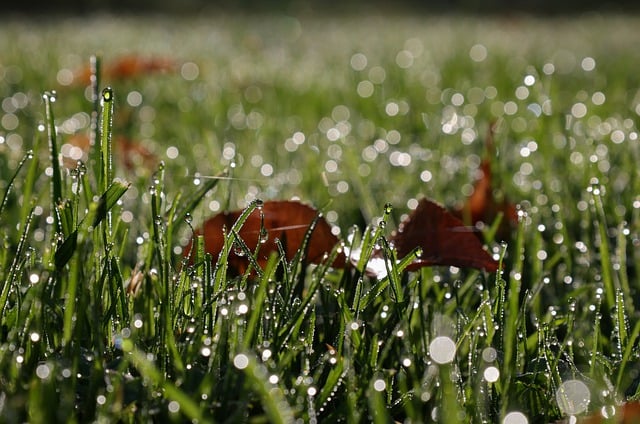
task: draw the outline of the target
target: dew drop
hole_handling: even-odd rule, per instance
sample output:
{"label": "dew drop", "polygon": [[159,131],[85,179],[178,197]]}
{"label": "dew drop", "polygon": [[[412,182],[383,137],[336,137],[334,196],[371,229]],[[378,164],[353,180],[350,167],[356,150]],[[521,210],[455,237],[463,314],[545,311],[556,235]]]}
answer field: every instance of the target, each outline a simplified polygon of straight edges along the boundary
{"label": "dew drop", "polygon": [[233,252],[236,256],[243,257],[245,256],[245,252],[240,243],[236,242],[234,242],[233,245]]}
{"label": "dew drop", "polygon": [[259,242],[260,244],[264,244],[268,241],[269,237],[269,234],[267,229],[263,227],[260,230],[259,238]]}
{"label": "dew drop", "polygon": [[56,100],[56,95],[57,95],[56,91],[51,91],[43,94],[43,98],[46,100],[48,100],[52,103],[54,103]]}
{"label": "dew drop", "polygon": [[111,102],[113,99],[113,91],[111,87],[106,87],[102,92],[102,100],[105,102]]}
{"label": "dew drop", "polygon": [[391,203],[385,203],[384,208],[384,214],[387,215],[391,214],[393,207]]}

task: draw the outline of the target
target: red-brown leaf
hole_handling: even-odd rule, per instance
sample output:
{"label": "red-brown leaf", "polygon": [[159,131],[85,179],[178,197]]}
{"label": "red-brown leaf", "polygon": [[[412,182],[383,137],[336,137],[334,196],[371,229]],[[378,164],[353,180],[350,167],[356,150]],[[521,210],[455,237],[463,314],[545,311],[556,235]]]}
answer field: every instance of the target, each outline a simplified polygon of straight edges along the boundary
{"label": "red-brown leaf", "polygon": [[[132,54],[117,58],[103,66],[102,77],[109,82],[127,80],[143,77],[156,73],[162,73],[175,72],[177,65],[175,61],[170,59],[159,57],[144,57]],[[87,66],[76,72],[74,79],[75,83],[86,85],[90,84],[91,68]]]}
{"label": "red-brown leaf", "polygon": [[[268,233],[268,239],[260,245],[257,261],[263,267],[271,253],[278,252],[275,240],[278,239],[282,242],[287,260],[292,260],[303,244],[304,238],[309,227],[318,215],[318,211],[311,207],[296,201],[266,201],[261,209],[255,209],[250,215],[240,230],[239,235],[253,253],[259,244],[261,224]],[[195,234],[203,234],[205,239],[205,250],[217,259],[224,242],[223,228],[229,231],[243,211],[222,212],[205,222],[202,229]],[[307,262],[316,263],[321,263],[325,257],[337,244],[339,240],[331,231],[331,227],[325,219],[321,217],[318,221],[307,246],[305,258]],[[228,259],[229,267],[239,274],[244,273],[248,267],[249,263],[248,259],[244,256],[231,252]],[[332,265],[336,267],[345,267],[345,257],[341,253]]]}
{"label": "red-brown leaf", "polygon": [[427,199],[422,199],[415,210],[400,225],[397,231],[390,238],[397,251],[399,258],[403,258],[418,246],[422,249],[422,256],[410,265],[409,270],[413,270],[426,266],[440,265],[462,267],[469,267],[494,272],[498,270],[498,264],[483,247],[479,239],[475,234],[478,230],[473,227],[465,226],[461,220],[450,213],[441,206]]}
{"label": "red-brown leaf", "polygon": [[616,412],[615,417],[604,418],[601,412],[598,412],[590,416],[581,417],[577,419],[577,424],[597,424],[604,423],[629,424],[635,424],[640,423],[640,403],[636,401],[631,402],[627,402],[616,408]]}
{"label": "red-brown leaf", "polygon": [[476,226],[481,223],[491,225],[500,213],[503,216],[498,232],[498,238],[509,238],[512,229],[518,220],[517,213],[515,205],[509,202],[506,198],[496,199],[496,188],[494,184],[493,178],[491,161],[497,154],[494,143],[495,124],[490,126],[487,137],[485,141],[485,154],[478,171],[479,175],[474,184],[474,190],[464,203],[453,210],[454,215],[461,219],[465,223]]}
{"label": "red-brown leaf", "polygon": [[517,213],[515,205],[504,199],[500,201],[496,200],[493,187],[491,165],[489,159],[484,159],[480,166],[480,177],[475,181],[473,193],[469,196],[464,204],[453,210],[454,215],[466,222],[472,225],[476,225],[481,222],[486,224],[491,225],[500,212],[504,215],[501,225],[502,234],[508,233],[508,227],[517,222]]}
{"label": "red-brown leaf", "polygon": [[[148,169],[154,169],[158,162],[158,158],[140,142],[121,136],[115,138],[113,145],[114,150],[113,154],[115,159],[121,163],[129,172],[141,167]],[[83,133],[79,133],[70,137],[62,147],[62,156],[64,166],[69,169],[76,168],[78,160],[86,161],[88,153],[91,147],[89,137]],[[82,154],[78,155],[74,148],[79,149]]]}

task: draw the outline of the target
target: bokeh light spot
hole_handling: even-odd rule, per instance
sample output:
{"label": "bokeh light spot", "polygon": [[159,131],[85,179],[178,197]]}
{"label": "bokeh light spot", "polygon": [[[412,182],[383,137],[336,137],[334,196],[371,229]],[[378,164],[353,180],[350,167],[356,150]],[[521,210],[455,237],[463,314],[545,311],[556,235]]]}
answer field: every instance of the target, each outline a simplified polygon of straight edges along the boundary
{"label": "bokeh light spot", "polygon": [[561,384],[556,392],[556,401],[560,410],[567,415],[574,415],[579,414],[587,410],[590,402],[590,393],[589,389],[585,383],[579,380],[567,380]]}
{"label": "bokeh light spot", "polygon": [[472,60],[476,62],[480,62],[484,61],[487,57],[488,53],[487,49],[484,45],[480,44],[474,44],[476,45],[472,46],[469,52],[469,55]]}
{"label": "bokeh light spot", "polygon": [[526,416],[521,412],[517,411],[513,411],[515,412],[510,412],[506,414],[502,422],[502,424],[528,424],[528,420]]}
{"label": "bokeh light spot", "polygon": [[233,362],[233,363],[236,368],[241,370],[246,368],[249,364],[249,359],[247,355],[243,354],[239,354],[234,357]]}
{"label": "bokeh light spot", "polygon": [[429,347],[429,353],[431,357],[436,363],[440,364],[444,364],[451,363],[455,356],[456,351],[456,347],[454,342],[451,338],[444,336],[440,336],[433,339]]}

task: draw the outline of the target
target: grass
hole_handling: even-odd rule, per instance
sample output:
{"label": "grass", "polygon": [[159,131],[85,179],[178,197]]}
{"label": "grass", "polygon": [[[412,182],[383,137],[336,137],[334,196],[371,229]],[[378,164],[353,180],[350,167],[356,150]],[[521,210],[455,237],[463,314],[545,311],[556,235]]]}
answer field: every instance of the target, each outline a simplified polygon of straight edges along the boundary
{"label": "grass", "polygon": [[[160,18],[90,18],[6,23],[0,30],[0,126],[0,282],[0,414],[3,422],[165,422],[409,421],[535,423],[619,410],[621,403],[638,397],[640,321],[636,312],[640,197],[638,122],[640,110],[637,17],[587,17],[546,21],[518,18],[479,20],[468,18],[357,17],[314,20],[273,17],[167,20]],[[485,148],[483,139],[491,123],[497,123],[493,168],[499,193],[520,204],[524,213],[518,227],[506,239],[505,273],[494,276],[471,270],[427,268],[412,274],[393,266],[387,280],[378,281],[352,269],[310,268],[274,257],[256,276],[226,277],[225,256],[233,248],[231,237],[219,261],[213,261],[196,239],[192,265],[180,255],[194,228],[218,210],[257,206],[254,200],[298,197],[318,207],[346,235],[355,223],[365,253],[377,240],[368,229],[389,233],[422,195],[452,206],[468,195]],[[104,80],[92,89],[70,83],[69,75],[97,53],[104,64],[126,53],[173,58],[182,64],[175,73],[142,75],[126,80]],[[128,168],[116,140],[123,135],[150,149],[162,163],[137,162]],[[60,163],[75,132],[92,136],[95,144],[80,160]],[[499,255],[502,240],[489,240],[488,247]],[[388,225],[369,227],[384,217]]]}

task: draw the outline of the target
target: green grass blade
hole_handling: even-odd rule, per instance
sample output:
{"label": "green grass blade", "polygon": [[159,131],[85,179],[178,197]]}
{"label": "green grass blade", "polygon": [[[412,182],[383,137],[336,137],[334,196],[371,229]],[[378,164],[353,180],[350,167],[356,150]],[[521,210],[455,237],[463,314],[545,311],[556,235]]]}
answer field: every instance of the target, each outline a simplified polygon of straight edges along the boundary
{"label": "green grass blade", "polygon": [[[33,159],[33,152],[29,151],[22,159],[19,163],[17,167],[15,172],[9,181],[2,200],[0,204],[0,224],[2,224],[3,218],[3,213],[9,196],[14,187],[16,178],[23,167],[29,160]],[[29,194],[31,194],[32,184],[28,184],[23,191],[25,198],[30,198]]]}
{"label": "green grass blade", "polygon": [[259,364],[253,355],[241,353],[235,356],[234,360],[234,364],[237,368],[241,369],[247,381],[246,387],[257,394],[266,413],[269,422],[276,424],[284,424],[293,422],[294,418],[294,413],[286,399],[281,388],[272,384],[268,380],[268,371],[263,365]]}
{"label": "green grass blade", "polygon": [[143,377],[147,379],[156,387],[162,391],[164,397],[173,402],[177,403],[177,409],[182,414],[191,420],[198,422],[207,422],[207,420],[198,404],[187,394],[182,391],[171,382],[165,379],[160,371],[152,362],[148,360],[145,353],[134,346],[132,340],[126,340],[123,345],[123,350],[128,353],[129,361],[133,364]]}
{"label": "green grass blade", "polygon": [[49,144],[49,153],[52,170],[51,193],[52,206],[55,207],[56,203],[63,199],[62,179],[59,160],[59,150],[57,140],[57,133],[55,123],[53,108],[53,104],[56,100],[56,94],[47,92],[43,96],[45,104],[46,125]]}
{"label": "green grass blade", "polygon": [[101,157],[100,187],[102,192],[106,192],[113,179],[112,138],[113,124],[113,116],[114,94],[112,88],[108,87],[102,91],[101,103],[100,138],[99,150]]}
{"label": "green grass blade", "polygon": [[130,184],[120,181],[114,181],[101,196],[95,208],[94,216],[90,219],[92,227],[96,227],[106,218],[108,214],[117,203],[118,201],[130,187]]}
{"label": "green grass blade", "polygon": [[603,186],[602,188],[597,181],[589,187],[592,197],[593,205],[595,212],[596,225],[598,230],[599,252],[600,261],[601,265],[602,281],[604,287],[606,306],[609,310],[615,307],[615,297],[616,289],[612,272],[612,262],[607,230],[606,217],[603,206],[602,194]]}

